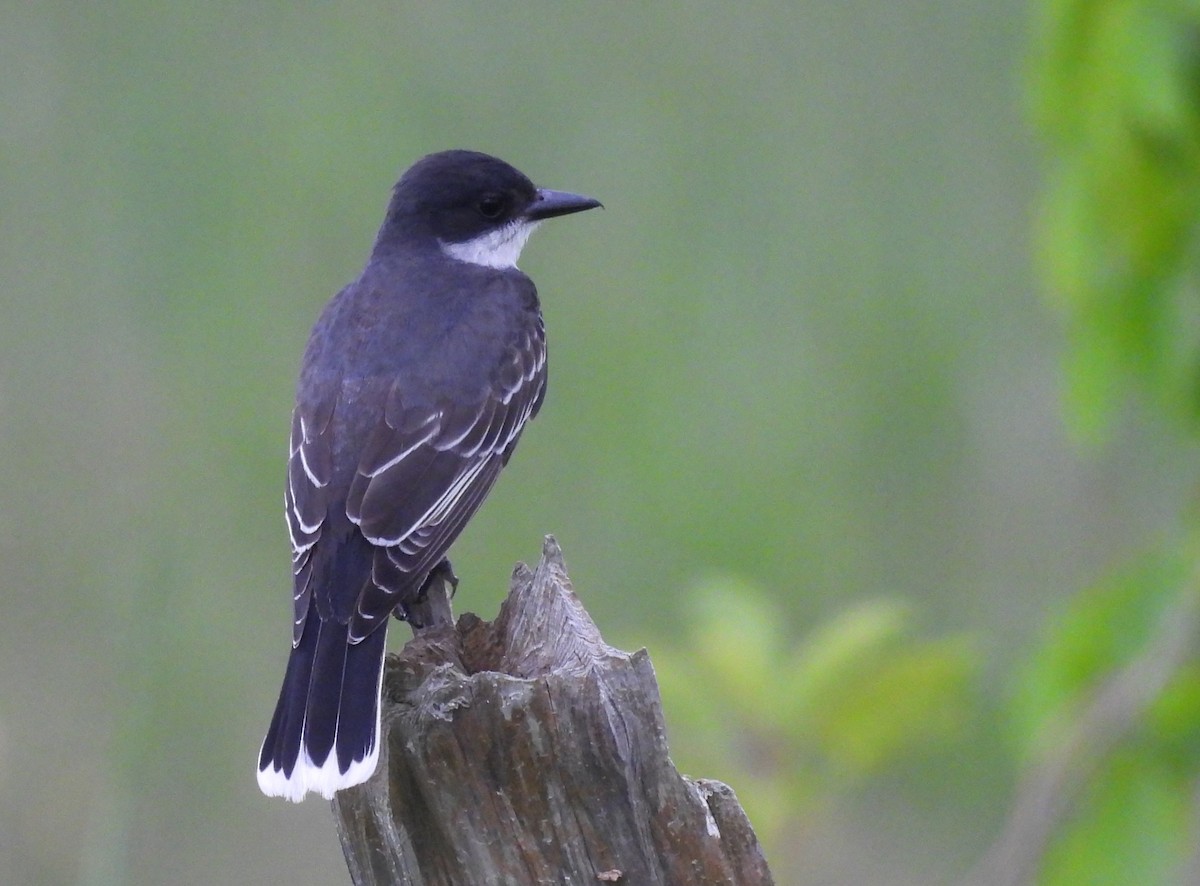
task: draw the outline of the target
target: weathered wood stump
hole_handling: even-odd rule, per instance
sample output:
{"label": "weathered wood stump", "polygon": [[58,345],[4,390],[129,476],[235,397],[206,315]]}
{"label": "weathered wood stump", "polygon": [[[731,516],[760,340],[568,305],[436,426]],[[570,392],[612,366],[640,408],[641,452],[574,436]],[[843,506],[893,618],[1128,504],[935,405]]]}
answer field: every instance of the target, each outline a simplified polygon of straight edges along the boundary
{"label": "weathered wood stump", "polygon": [[465,613],[456,624],[424,630],[386,663],[381,758],[376,775],[363,785],[337,793],[333,805],[341,843],[354,884],[446,886],[621,883],[630,886],[696,886],[700,884],[770,885],[771,876],[753,830],[731,789],[717,782],[681,777],[669,759],[657,682],[646,650],[629,654],[607,646],[571,587],[557,542],[548,537],[536,572],[518,565],[498,618],[491,624]]}

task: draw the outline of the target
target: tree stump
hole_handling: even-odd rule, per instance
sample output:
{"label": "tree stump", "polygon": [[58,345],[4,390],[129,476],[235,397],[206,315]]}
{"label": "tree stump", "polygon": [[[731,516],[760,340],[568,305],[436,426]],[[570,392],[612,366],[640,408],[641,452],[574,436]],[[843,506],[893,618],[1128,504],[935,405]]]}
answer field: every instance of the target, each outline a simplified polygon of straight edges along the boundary
{"label": "tree stump", "polygon": [[374,777],[362,785],[339,792],[332,803],[341,843],[354,884],[445,886],[620,883],[629,886],[697,886],[702,883],[753,886],[773,883],[762,850],[732,790],[718,782],[681,777],[670,761],[656,679],[646,650],[630,654],[608,647],[572,589],[557,542],[548,536],[536,571],[519,564],[497,620],[489,624],[468,613],[456,623],[421,631],[398,656],[389,656],[385,670],[380,763]]}

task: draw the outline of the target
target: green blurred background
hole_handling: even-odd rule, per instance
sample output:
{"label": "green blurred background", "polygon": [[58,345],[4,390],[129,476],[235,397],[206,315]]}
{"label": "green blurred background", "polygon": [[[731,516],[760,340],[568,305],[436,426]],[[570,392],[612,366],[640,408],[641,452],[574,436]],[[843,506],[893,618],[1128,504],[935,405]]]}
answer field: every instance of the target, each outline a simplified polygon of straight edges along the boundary
{"label": "green blurred background", "polygon": [[[956,878],[986,851],[1006,815],[1019,754],[1007,724],[1015,678],[1073,594],[1167,534],[1188,506],[1197,473],[1193,438],[1138,404],[1121,408],[1104,447],[1073,446],[1061,415],[1063,328],[1034,275],[1039,153],[1028,106],[1031,11],[1021,2],[893,3],[816,0],[802,4],[304,4],[4,3],[0,31],[0,753],[0,883],[335,883],[347,880],[327,804],[269,801],[258,792],[252,769],[289,647],[289,568],[281,489],[293,380],[308,331],[324,301],[358,272],[398,173],[427,151],[464,146],[501,155],[543,185],[597,195],[607,208],[540,230],[521,261],[540,288],[552,354],[549,400],[493,495],[454,550],[460,610],[493,616],[515,560],[536,558],[544,532],[558,535],[578,590],[610,643],[648,648],[660,671],[673,752],[685,772],[729,781],[761,830],[780,884],[924,884]],[[775,717],[787,678],[738,717],[719,717],[790,657],[805,656],[814,688],[795,718]],[[814,636],[834,660],[867,649],[898,690],[813,661]],[[738,671],[739,649],[762,660],[723,687],[694,679],[714,659]],[[840,720],[826,714],[855,678],[875,694]],[[920,696],[895,723],[878,715],[908,693]],[[866,736],[862,749],[838,756],[847,736]],[[804,727],[825,729],[825,744],[806,745]],[[804,770],[782,791],[778,774]]]}

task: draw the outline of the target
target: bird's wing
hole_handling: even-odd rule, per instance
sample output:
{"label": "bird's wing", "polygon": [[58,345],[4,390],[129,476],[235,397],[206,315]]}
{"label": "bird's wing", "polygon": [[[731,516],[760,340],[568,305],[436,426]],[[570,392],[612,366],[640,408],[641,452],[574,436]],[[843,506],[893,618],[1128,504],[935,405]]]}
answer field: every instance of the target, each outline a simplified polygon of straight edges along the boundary
{"label": "bird's wing", "polygon": [[288,478],[285,490],[285,513],[291,541],[294,579],[293,586],[294,620],[293,647],[300,641],[312,591],[313,550],[321,536],[328,509],[328,489],[334,473],[329,429],[337,396],[332,390],[303,410],[299,404],[293,411],[289,449]]}
{"label": "bird's wing", "polygon": [[456,536],[486,496],[513,449],[524,426],[540,407],[546,386],[546,356],[544,332],[540,319],[509,349],[492,374],[488,387],[471,402],[445,402],[433,407],[406,404],[402,382],[392,385],[382,419],[364,448],[346,503],[346,513],[375,548],[371,583],[360,594],[351,625],[351,641],[363,638],[400,603],[412,600],[428,572],[440,561]]}

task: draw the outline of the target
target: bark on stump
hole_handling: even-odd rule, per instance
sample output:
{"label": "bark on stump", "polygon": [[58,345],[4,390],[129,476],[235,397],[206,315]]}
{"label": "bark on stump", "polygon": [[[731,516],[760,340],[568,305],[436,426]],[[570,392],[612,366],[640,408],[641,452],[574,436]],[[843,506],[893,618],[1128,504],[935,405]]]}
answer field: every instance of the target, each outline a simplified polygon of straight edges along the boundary
{"label": "bark on stump", "polygon": [[557,543],[548,536],[536,572],[518,565],[498,618],[491,624],[465,613],[457,623],[420,632],[398,656],[389,656],[385,671],[381,756],[377,772],[367,783],[338,793],[332,802],[342,846],[354,884],[445,886],[620,883],[629,886],[693,886],[698,883],[755,886],[773,883],[761,848],[732,790],[718,782],[683,778],[669,759],[657,682],[646,650],[630,654],[607,646],[571,588]]}

